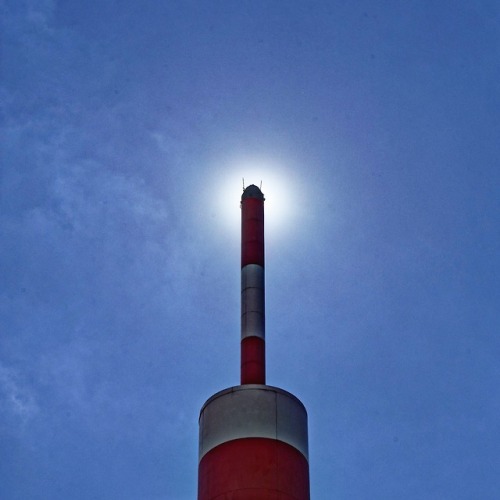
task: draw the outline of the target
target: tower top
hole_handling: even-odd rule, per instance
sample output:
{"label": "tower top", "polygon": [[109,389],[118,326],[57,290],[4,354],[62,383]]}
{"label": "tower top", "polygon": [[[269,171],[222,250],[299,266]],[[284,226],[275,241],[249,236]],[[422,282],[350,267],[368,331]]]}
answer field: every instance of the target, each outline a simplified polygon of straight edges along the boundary
{"label": "tower top", "polygon": [[261,190],[257,186],[252,184],[246,187],[242,195],[241,200],[243,200],[247,198],[256,198],[260,200],[264,201],[264,196]]}

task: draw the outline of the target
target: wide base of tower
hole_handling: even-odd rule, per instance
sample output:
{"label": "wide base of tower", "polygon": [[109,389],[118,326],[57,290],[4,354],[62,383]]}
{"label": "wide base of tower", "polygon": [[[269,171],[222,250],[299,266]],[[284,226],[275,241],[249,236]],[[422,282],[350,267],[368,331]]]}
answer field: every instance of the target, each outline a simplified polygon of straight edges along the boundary
{"label": "wide base of tower", "polygon": [[198,485],[198,500],[309,500],[309,478],[307,428],[307,413],[301,402],[287,391],[266,385],[250,384],[229,388],[214,395],[205,404],[200,413],[200,455]]}

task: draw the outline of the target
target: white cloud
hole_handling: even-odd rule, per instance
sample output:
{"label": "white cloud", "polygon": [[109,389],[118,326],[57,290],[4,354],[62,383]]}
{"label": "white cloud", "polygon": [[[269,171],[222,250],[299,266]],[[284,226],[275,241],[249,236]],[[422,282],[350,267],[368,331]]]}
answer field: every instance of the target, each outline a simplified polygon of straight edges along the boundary
{"label": "white cloud", "polygon": [[31,1],[27,3],[27,19],[30,24],[35,26],[44,32],[51,33],[52,31],[50,26],[55,8],[55,4],[53,0],[37,0],[35,1]]}
{"label": "white cloud", "polygon": [[34,396],[27,384],[23,383],[22,378],[16,370],[7,367],[0,363],[0,413],[5,413],[7,418],[13,418],[23,425],[38,413],[39,409],[38,405]]}

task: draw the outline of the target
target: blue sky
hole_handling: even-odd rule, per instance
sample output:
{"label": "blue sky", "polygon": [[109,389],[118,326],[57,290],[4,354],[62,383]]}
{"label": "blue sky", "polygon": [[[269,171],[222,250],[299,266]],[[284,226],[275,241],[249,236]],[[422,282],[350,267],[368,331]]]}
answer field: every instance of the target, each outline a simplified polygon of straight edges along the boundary
{"label": "blue sky", "polygon": [[0,498],[5,499],[55,499],[188,500],[196,497],[198,409],[211,394],[239,382],[239,199],[242,183],[261,183],[266,199],[267,381],[301,397],[309,412],[311,494],[313,499],[496,499],[500,490],[500,339],[500,166],[500,7],[496,1],[314,2],[243,1],[177,2],[6,0],[2,1],[0,261]]}

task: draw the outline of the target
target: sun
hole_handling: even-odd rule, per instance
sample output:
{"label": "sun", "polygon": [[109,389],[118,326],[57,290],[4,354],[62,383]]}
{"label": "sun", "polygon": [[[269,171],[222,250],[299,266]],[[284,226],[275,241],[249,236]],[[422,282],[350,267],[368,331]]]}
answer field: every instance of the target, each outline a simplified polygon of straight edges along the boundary
{"label": "sun", "polygon": [[266,236],[283,236],[290,224],[292,224],[296,216],[295,212],[296,206],[295,184],[291,173],[277,163],[253,160],[236,162],[221,171],[218,177],[219,181],[214,191],[218,193],[216,211],[222,223],[239,236],[240,218],[240,202],[243,189],[253,184],[260,188],[264,195],[265,225]]}

